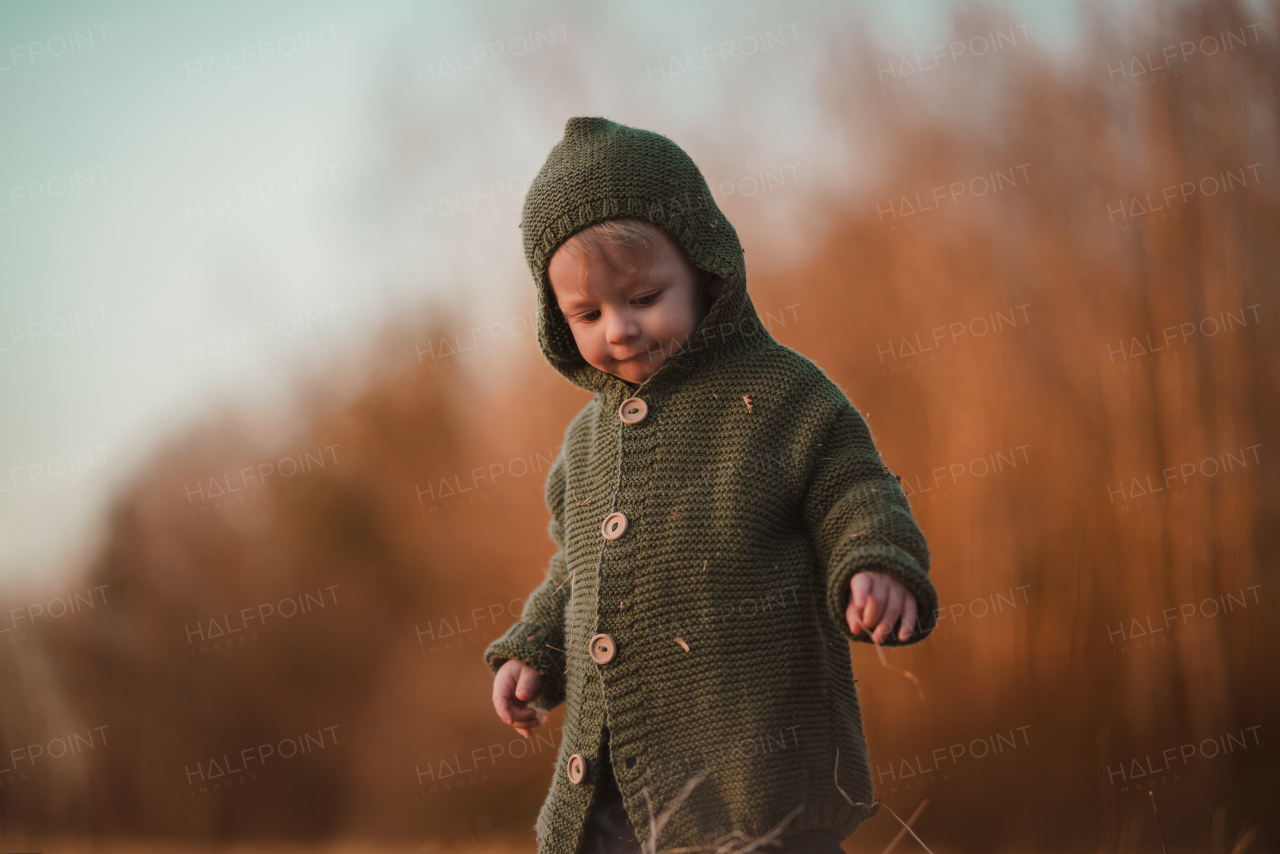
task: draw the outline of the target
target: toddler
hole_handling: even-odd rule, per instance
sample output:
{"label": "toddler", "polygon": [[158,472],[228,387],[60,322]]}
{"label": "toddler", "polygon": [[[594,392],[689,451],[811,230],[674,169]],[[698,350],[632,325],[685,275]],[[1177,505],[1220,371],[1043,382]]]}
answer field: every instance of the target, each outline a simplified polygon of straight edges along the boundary
{"label": "toddler", "polygon": [[535,825],[539,854],[586,854],[721,845],[733,849],[768,835],[770,852],[841,852],[840,843],[874,810],[873,787],[847,641],[898,646],[919,642],[933,630],[938,610],[927,545],[895,476],[883,465],[863,417],[818,366],[770,337],[747,294],[743,248],[696,166],[683,150],[664,136],[594,117],[570,118],[525,198],[521,224],[525,256],[537,288],[538,347],[556,371],[595,395],[571,421],[544,487],[555,554],[515,625],[485,649],[497,714],[525,736],[563,701],[566,716],[552,783]]}

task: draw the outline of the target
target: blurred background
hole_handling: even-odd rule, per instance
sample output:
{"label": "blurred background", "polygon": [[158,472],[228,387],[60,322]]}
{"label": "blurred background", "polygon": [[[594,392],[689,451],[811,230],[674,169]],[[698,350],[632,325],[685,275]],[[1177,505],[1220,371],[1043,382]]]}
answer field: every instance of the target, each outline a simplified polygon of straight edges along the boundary
{"label": "blurred background", "polygon": [[[516,227],[523,193],[571,115],[600,115],[672,136],[698,163],[747,249],[750,293],[774,337],[818,362],[864,414],[929,540],[942,611],[931,639],[903,650],[852,649],[877,793],[933,851],[1280,851],[1278,560],[1280,556],[1280,355],[1277,306],[1280,31],[1275,3],[915,3],[542,3],[6,4],[0,12],[0,628],[0,850],[534,850],[532,825],[550,782],[563,707],[528,744],[494,716],[482,649],[514,621],[552,553],[541,489],[569,419],[590,399],[544,363],[533,330],[534,295]],[[843,844],[848,852],[886,852],[902,828],[883,810]]]}

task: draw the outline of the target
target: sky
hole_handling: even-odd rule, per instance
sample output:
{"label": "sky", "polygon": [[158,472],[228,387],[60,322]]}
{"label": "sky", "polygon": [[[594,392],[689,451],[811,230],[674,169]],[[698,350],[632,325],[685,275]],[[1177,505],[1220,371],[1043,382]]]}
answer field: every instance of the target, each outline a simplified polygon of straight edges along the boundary
{"label": "sky", "polygon": [[[167,439],[228,408],[286,431],[298,372],[333,368],[375,338],[387,322],[434,301],[459,307],[482,324],[518,316],[528,284],[517,232],[521,195],[570,115],[603,115],[674,136],[700,161],[720,165],[710,184],[743,188],[753,176],[803,162],[810,175],[847,153],[824,150],[823,119],[813,100],[822,73],[821,46],[835,19],[865,18],[888,59],[928,52],[950,41],[953,3],[553,3],[382,3],[88,4],[48,2],[0,6],[0,412],[0,586],[36,592],[62,583],[90,557],[103,532],[103,510]],[[1047,50],[1067,52],[1077,33],[1072,4],[995,3]],[[771,212],[782,230],[796,218],[782,207]],[[724,206],[753,204],[740,193]]]}

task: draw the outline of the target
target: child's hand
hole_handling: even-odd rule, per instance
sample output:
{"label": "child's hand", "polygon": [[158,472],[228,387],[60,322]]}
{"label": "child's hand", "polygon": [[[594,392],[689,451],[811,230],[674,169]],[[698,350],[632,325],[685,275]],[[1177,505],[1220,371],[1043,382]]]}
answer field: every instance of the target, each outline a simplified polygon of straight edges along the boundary
{"label": "child's hand", "polygon": [[498,715],[504,723],[514,727],[527,741],[530,737],[528,730],[539,725],[545,715],[540,710],[529,706],[527,702],[541,695],[543,687],[540,676],[535,669],[515,659],[507,659],[495,674],[493,693],[493,703]]}
{"label": "child's hand", "polygon": [[917,615],[917,604],[915,598],[899,581],[884,573],[873,571],[860,571],[850,578],[850,596],[846,616],[850,632],[856,635],[871,627],[870,637],[874,643],[881,644],[891,633],[895,622],[902,616],[902,622],[898,635],[900,641],[905,642],[914,632]]}

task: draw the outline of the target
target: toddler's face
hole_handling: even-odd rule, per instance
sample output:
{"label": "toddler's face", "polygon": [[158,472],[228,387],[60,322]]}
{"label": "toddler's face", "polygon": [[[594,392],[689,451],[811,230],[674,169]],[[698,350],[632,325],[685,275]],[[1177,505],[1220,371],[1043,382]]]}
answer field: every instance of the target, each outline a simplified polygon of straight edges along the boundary
{"label": "toddler's face", "polygon": [[666,233],[654,228],[655,250],[647,263],[640,261],[636,272],[617,271],[602,258],[572,253],[563,245],[552,255],[547,274],[560,310],[564,313],[581,354],[589,364],[630,383],[641,384],[686,343],[723,287],[717,278],[708,289],[698,272]]}

